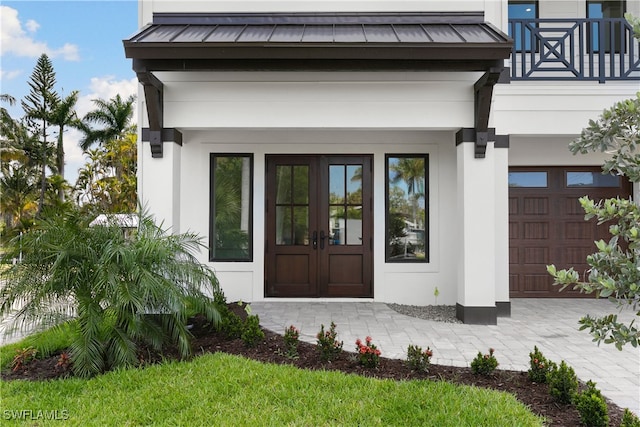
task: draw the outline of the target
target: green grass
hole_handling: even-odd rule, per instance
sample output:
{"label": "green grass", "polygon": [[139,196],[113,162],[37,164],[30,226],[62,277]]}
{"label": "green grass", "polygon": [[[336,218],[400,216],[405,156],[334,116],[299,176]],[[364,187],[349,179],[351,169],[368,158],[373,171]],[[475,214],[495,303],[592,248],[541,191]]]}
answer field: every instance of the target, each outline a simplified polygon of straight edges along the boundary
{"label": "green grass", "polygon": [[[21,411],[31,417],[39,418],[38,425],[60,424],[59,420],[47,421],[46,416],[68,417],[64,425],[93,426],[183,425],[250,426],[382,425],[387,426],[542,426],[542,420],[531,413],[510,394],[466,386],[457,386],[444,382],[379,380],[334,372],[300,370],[294,367],[265,364],[226,354],[208,354],[187,362],[171,362],[142,369],[119,370],[87,380],[71,379],[42,382],[2,381],[0,385],[2,422]],[[24,423],[32,425],[34,421],[28,418]]]}

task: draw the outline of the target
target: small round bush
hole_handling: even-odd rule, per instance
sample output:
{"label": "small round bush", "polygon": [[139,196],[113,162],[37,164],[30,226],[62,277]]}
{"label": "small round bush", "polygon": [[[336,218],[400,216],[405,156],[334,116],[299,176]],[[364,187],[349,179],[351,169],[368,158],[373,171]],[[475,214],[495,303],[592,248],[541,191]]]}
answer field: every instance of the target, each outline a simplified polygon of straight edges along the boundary
{"label": "small round bush", "polygon": [[621,422],[620,427],[640,427],[640,418],[637,416],[627,408],[625,408]]}
{"label": "small round bush", "polygon": [[577,394],[574,400],[577,409],[580,415],[581,420],[584,425],[590,427],[605,427],[609,424],[608,408],[605,401],[600,392],[595,386],[595,382],[588,381],[586,389],[582,392]]}
{"label": "small round bush", "polygon": [[471,363],[471,368],[473,373],[483,375],[489,375],[496,369],[499,364],[494,354],[494,349],[490,347],[489,352],[490,353],[483,355],[480,351]]}
{"label": "small round bush", "polygon": [[557,402],[567,404],[571,403],[578,388],[578,381],[574,369],[566,364],[563,360],[559,367],[554,364],[547,376],[547,382],[549,385],[549,393]]}
{"label": "small round bush", "polygon": [[256,315],[251,315],[246,318],[243,327],[241,337],[242,340],[247,347],[255,347],[260,340],[264,339],[265,336],[259,325],[259,317]]}

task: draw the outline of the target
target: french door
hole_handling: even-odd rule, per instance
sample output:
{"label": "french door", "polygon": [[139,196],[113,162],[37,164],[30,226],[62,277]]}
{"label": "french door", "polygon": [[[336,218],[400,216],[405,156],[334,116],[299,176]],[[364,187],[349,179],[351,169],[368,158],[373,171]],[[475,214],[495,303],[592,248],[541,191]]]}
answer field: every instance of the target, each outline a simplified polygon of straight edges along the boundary
{"label": "french door", "polygon": [[266,157],[266,272],[265,295],[274,297],[373,297],[372,276],[372,168],[371,156],[292,155],[288,156],[270,155]]}

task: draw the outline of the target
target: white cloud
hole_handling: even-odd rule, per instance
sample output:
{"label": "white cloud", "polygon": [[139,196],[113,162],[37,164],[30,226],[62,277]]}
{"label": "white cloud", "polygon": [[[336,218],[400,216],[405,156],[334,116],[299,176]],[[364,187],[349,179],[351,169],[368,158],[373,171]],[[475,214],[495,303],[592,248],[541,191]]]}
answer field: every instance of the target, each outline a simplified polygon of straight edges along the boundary
{"label": "white cloud", "polygon": [[25,24],[25,26],[29,32],[35,32],[40,28],[40,24],[35,21],[30,19]]}
{"label": "white cloud", "polygon": [[[67,43],[62,48],[50,48],[47,43],[38,41],[25,31],[19,18],[17,10],[7,6],[0,6],[0,38],[2,41],[2,55],[9,54],[25,57],[37,57],[44,53],[52,57],[61,57],[66,60],[71,61],[79,61],[79,53],[77,45]],[[38,30],[39,24],[33,20],[29,20],[24,24],[28,31],[33,34]]]}
{"label": "white cloud", "polygon": [[5,80],[9,80],[14,79],[19,76],[23,74],[22,70],[13,70],[7,71],[3,69],[0,69],[0,79]]}

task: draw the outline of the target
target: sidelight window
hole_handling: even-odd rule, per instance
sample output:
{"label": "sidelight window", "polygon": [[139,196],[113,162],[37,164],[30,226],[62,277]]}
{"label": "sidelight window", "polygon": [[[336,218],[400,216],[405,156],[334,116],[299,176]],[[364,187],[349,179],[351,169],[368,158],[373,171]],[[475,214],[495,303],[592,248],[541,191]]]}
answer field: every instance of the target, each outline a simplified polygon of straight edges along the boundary
{"label": "sidelight window", "polygon": [[391,262],[428,262],[429,258],[428,247],[428,207],[426,203],[428,199],[428,155],[386,155],[386,261]]}
{"label": "sidelight window", "polygon": [[252,184],[253,166],[253,156],[249,154],[211,154],[210,159],[210,256],[210,261],[252,261],[252,208],[253,188]]}

